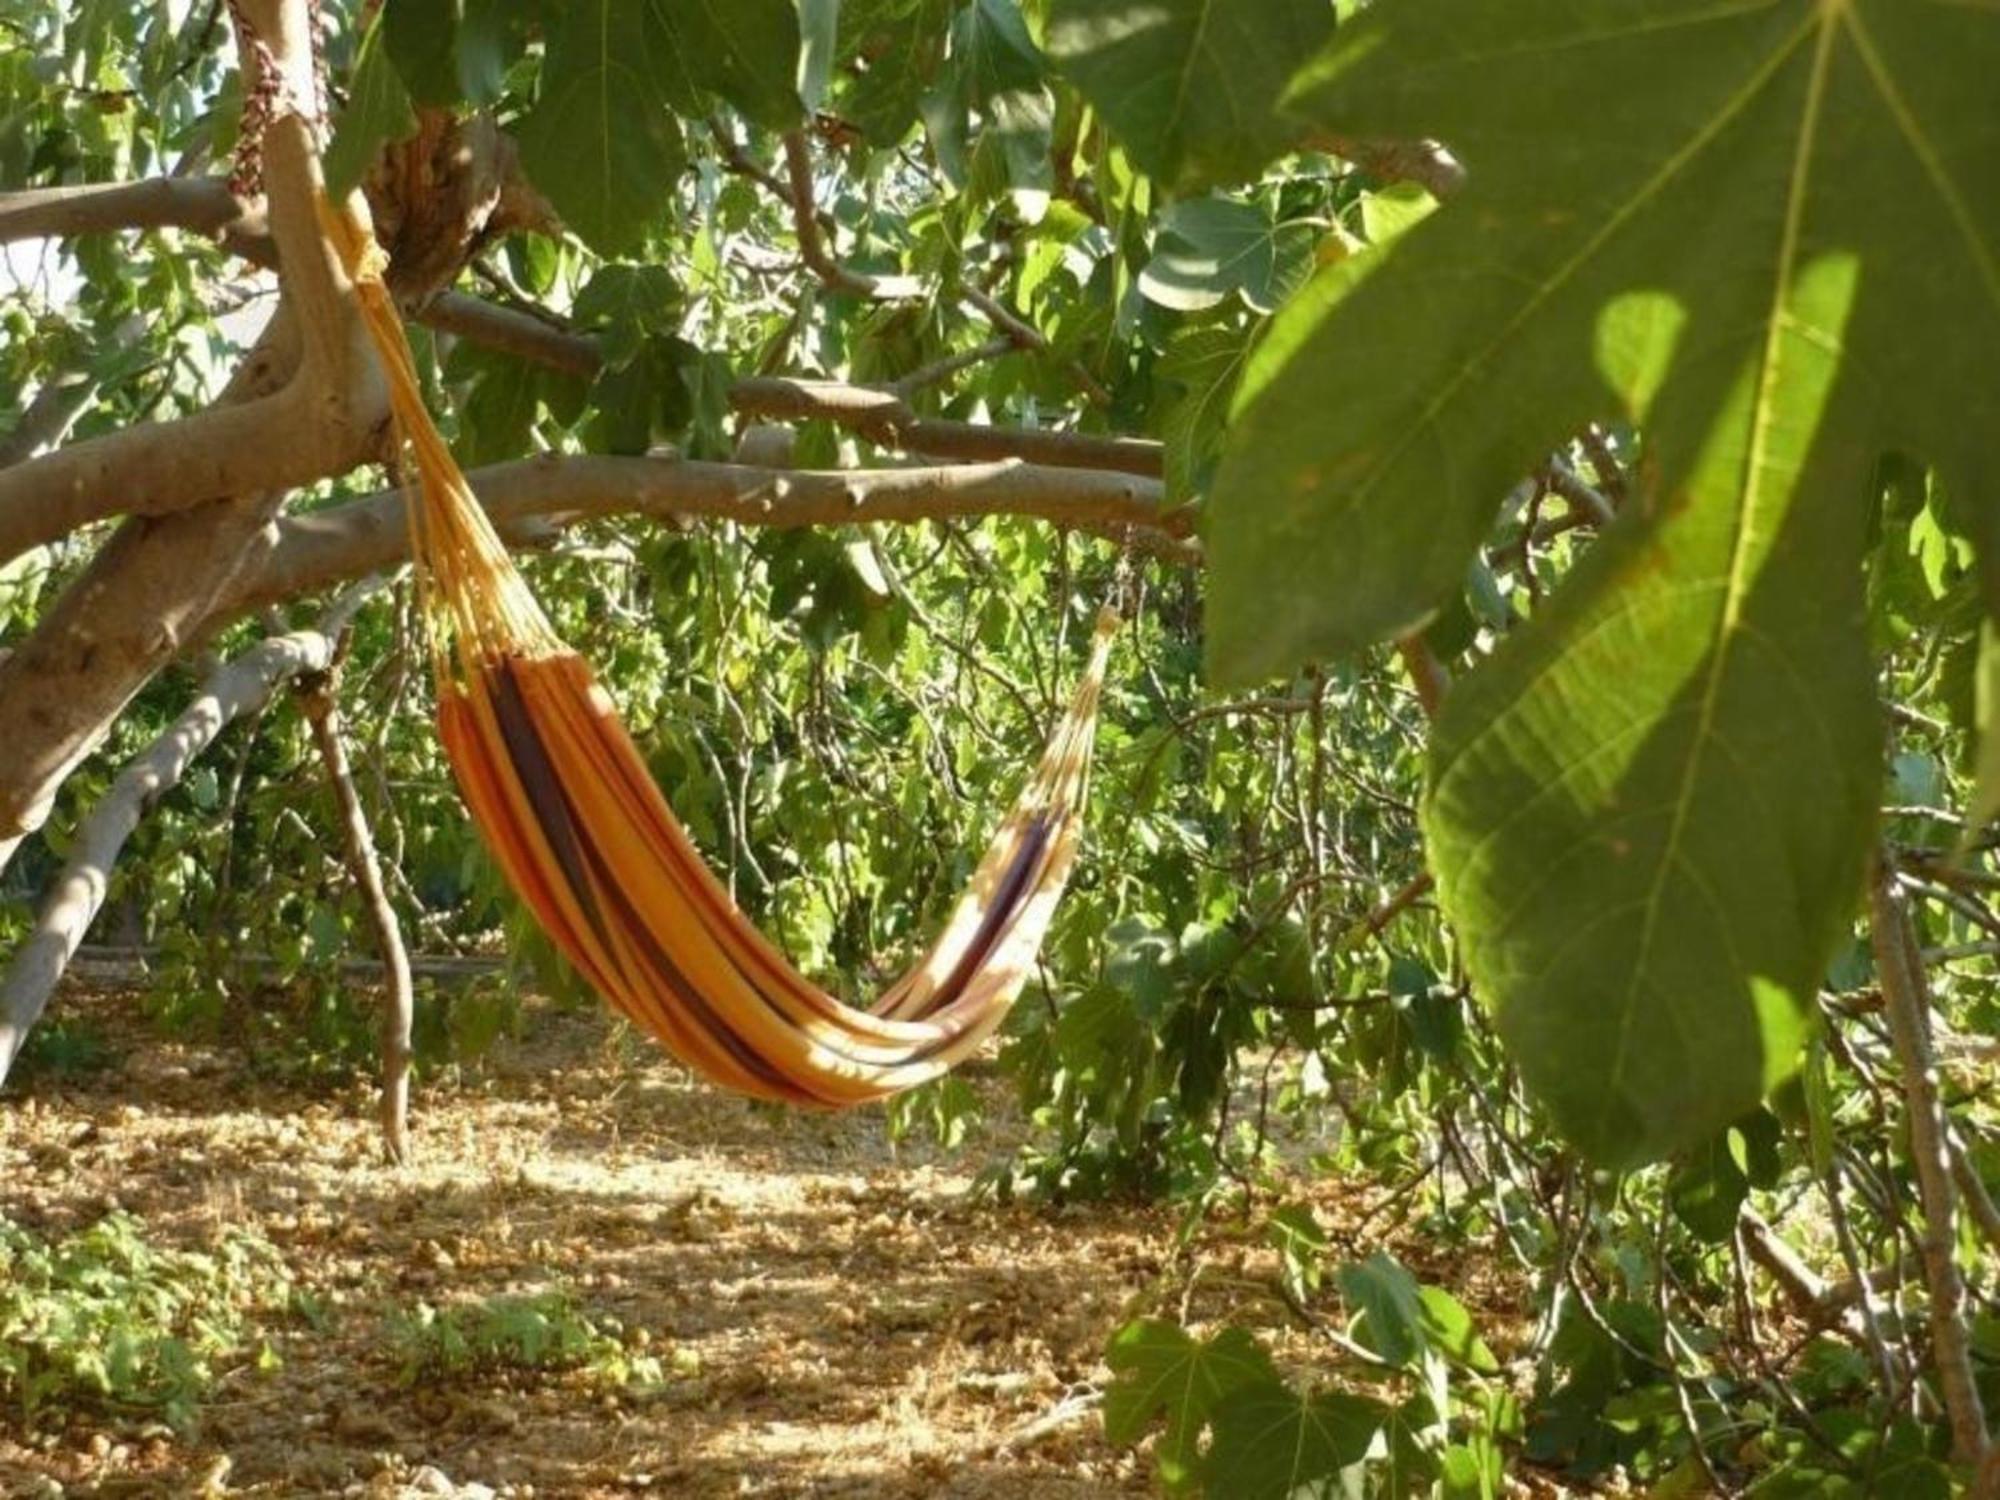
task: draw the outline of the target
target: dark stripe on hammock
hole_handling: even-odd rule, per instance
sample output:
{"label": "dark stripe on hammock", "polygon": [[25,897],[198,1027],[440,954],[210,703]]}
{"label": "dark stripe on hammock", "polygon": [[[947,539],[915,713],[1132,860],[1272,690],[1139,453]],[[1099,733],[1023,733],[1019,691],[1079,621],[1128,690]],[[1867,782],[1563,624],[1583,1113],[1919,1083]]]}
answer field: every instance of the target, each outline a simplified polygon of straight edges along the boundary
{"label": "dark stripe on hammock", "polygon": [[609,936],[584,872],[577,829],[559,779],[513,675],[512,657],[496,657],[481,674],[489,687],[489,696],[511,763],[571,891],[600,940]]}
{"label": "dark stripe on hammock", "polygon": [[[608,938],[605,914],[599,909],[594,891],[607,891],[626,932],[641,949],[643,956],[697,1021],[747,1071],[789,1100],[798,1097],[799,1089],[722,1021],[654,940],[623,890],[610,875],[597,851],[578,835],[579,821],[515,680],[513,658],[500,657],[486,677],[496,690],[493,694],[496,715],[516,769],[571,886],[608,951],[616,953]],[[593,885],[585,866],[599,878]]]}
{"label": "dark stripe on hammock", "polygon": [[1037,812],[1022,839],[1019,849],[1000,881],[979,926],[954,967],[940,983],[918,1018],[925,1018],[957,1000],[1018,913],[1020,899],[1029,888],[1049,838],[1049,814]]}

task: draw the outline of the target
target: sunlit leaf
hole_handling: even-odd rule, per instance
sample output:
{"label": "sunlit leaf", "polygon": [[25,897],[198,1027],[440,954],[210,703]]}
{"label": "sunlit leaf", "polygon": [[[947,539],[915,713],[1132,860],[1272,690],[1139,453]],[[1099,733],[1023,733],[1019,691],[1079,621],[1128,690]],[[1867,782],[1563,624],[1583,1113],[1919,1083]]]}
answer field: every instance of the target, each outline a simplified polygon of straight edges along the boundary
{"label": "sunlit leaf", "polygon": [[[1647,432],[1641,492],[1550,604],[1452,692],[1438,729],[1425,822],[1442,895],[1477,985],[1532,1084],[1576,1142],[1608,1162],[1648,1159],[1713,1135],[1795,1068],[1812,991],[1855,897],[1869,831],[1878,731],[1858,586],[1870,473],[1885,448],[1922,454],[1956,493],[1991,493],[2000,395],[2000,218],[2000,138],[1979,123],[2000,63],[2000,20],[1979,6],[1792,0],[1717,6],[1702,0],[1623,0],[1591,6],[1384,0],[1305,70],[1290,97],[1300,114],[1330,132],[1444,139],[1469,167],[1464,193],[1386,248],[1324,271],[1282,314],[1251,362],[1210,510],[1210,660],[1219,680],[1237,683],[1420,626],[1461,578],[1507,490],[1592,418],[1627,417]],[[1620,119],[1617,131],[1578,130],[1591,112]],[[1913,341],[1911,327],[1958,331]]]}
{"label": "sunlit leaf", "polygon": [[1272,1380],[1247,1386],[1224,1398],[1213,1411],[1214,1441],[1204,1469],[1209,1494],[1239,1500],[1292,1500],[1314,1484],[1367,1457],[1378,1441],[1387,1413],[1381,1402],[1337,1391],[1306,1396]]}
{"label": "sunlit leaf", "polygon": [[1179,311],[1204,311],[1236,293],[1254,310],[1269,311],[1300,285],[1311,267],[1316,227],[1301,221],[1277,222],[1259,205],[1217,198],[1203,198],[1172,205],[1163,216],[1154,254],[1138,280],[1141,292],[1153,301]]}
{"label": "sunlit leaf", "polygon": [[1122,1327],[1111,1343],[1105,1357],[1116,1378],[1105,1394],[1104,1415],[1106,1437],[1115,1444],[1133,1443],[1157,1419],[1166,1424],[1156,1455],[1161,1479],[1170,1488],[1184,1488],[1196,1477],[1198,1439],[1212,1409],[1227,1394],[1249,1385],[1275,1383],[1277,1376],[1261,1346],[1243,1329],[1227,1326],[1205,1342],[1197,1340],[1173,1323],[1141,1318]]}

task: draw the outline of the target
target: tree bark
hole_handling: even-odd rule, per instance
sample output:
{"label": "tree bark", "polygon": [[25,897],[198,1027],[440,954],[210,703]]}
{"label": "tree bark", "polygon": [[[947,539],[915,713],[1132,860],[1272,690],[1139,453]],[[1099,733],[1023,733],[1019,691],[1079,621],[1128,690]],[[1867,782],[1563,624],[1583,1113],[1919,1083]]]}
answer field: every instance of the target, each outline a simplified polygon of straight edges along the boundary
{"label": "tree bark", "polygon": [[729,402],[739,413],[790,420],[829,419],[884,447],[955,460],[997,460],[1011,457],[1046,465],[1114,471],[1158,478],[1164,473],[1164,446],[1146,439],[1010,427],[920,417],[895,392],[835,382],[765,377],[739,380],[729,388]]}
{"label": "tree bark", "polygon": [[[516,545],[546,542],[558,527],[619,514],[724,517],[746,525],[780,527],[955,518],[1000,514],[1033,516],[1064,525],[1134,528],[1183,537],[1193,524],[1190,512],[1167,509],[1158,481],[1094,470],[1045,468],[1015,463],[856,471],[781,471],[673,457],[548,456],[474,470],[466,477],[505,538]],[[396,489],[278,523],[264,559],[217,608],[211,627],[258,608],[391,566],[409,555],[404,493]]]}
{"label": "tree bark", "polygon": [[395,912],[387,893],[377,849],[354,782],[344,741],[338,701],[339,651],[325,670],[300,678],[297,691],[333,791],[347,867],[360,895],[386,976],[379,1031],[381,1079],[380,1119],[385,1155],[393,1165],[409,1161],[408,1109],[414,1000],[411,964]]}
{"label": "tree bark", "polygon": [[275,251],[260,202],[235,198],[222,178],[155,177],[126,182],[53,187],[0,194],[0,243],[32,238],[63,238],[82,234],[181,227],[215,238],[225,248],[263,266],[275,266]]}
{"label": "tree bark", "polygon": [[[0,662],[0,714],[9,731],[0,741],[0,847],[41,826],[63,779],[98,743],[132,696],[174,655],[236,582],[236,568],[248,545],[275,514],[283,496],[270,493],[214,502],[170,517],[133,519],[124,523],[57,600],[22,644]],[[223,401],[245,400],[278,384],[296,367],[298,352],[292,321],[283,309],[223,394]]]}
{"label": "tree bark", "polygon": [[[0,857],[45,820],[62,780],[99,742],[122,708],[234,587],[252,543],[279,511],[283,493],[259,491],[203,503],[167,516],[128,519],[16,650],[0,662],[0,718],[9,732],[0,742]],[[263,145],[272,233],[283,263],[280,312],[221,398],[226,406],[248,403],[298,381],[311,382],[296,408],[315,433],[265,432],[264,447],[320,440],[345,428],[347,443],[372,426],[383,399],[348,309],[346,279],[320,232],[318,200],[321,185],[311,126],[295,113],[271,123]],[[268,52],[290,99],[313,98],[310,21],[305,0],[242,0],[264,48],[244,48],[244,70],[254,78]]]}
{"label": "tree bark", "polygon": [[371,590],[366,584],[345,594],[318,628],[270,638],[218,670],[165,734],[126,766],[107,793],[76,828],[68,860],[51,887],[33,928],[16,950],[0,984],[0,1083],[4,1079],[105,898],[111,871],[128,838],[161,795],[178,784],[190,766],[231,721],[264,705],[279,685],[299,673],[324,669],[332,657],[333,640]]}
{"label": "tree bark", "polygon": [[1870,887],[1871,940],[1887,1019],[1902,1076],[1913,1164],[1917,1175],[1923,1222],[1920,1244],[1928,1292],[1933,1360],[1953,1434],[1954,1454],[1961,1463],[1979,1464],[1987,1454],[1988,1440],[1981,1400],[1974,1380],[1965,1320],[1966,1290],[1956,1259],[1956,1194],[1950,1158],[1948,1124],[1937,1093],[1937,1074],[1929,1038],[1929,1000],[1916,935],[1892,865],[1879,856]]}
{"label": "tree bark", "polygon": [[283,490],[346,471],[364,458],[369,450],[368,434],[313,420],[322,400],[307,379],[296,378],[271,394],[217,405],[171,422],[127,427],[50,452],[0,472],[0,566],[37,545],[58,540],[87,525],[117,516],[161,516],[250,491]]}

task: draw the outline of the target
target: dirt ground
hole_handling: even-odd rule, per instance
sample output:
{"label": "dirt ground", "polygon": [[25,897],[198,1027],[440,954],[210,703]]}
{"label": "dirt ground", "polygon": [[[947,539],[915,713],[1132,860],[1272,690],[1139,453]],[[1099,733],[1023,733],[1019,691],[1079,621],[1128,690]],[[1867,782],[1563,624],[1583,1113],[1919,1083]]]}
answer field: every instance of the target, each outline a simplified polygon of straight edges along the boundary
{"label": "dirt ground", "polygon": [[[1282,1364],[1309,1369],[1315,1348],[1267,1291],[1269,1253],[1213,1225],[1175,1254],[1176,1211],[1157,1206],[1001,1204],[968,1196],[972,1176],[1019,1127],[997,1082],[977,1080],[990,1120],[959,1153],[889,1144],[879,1112],[820,1117],[756,1107],[693,1084],[670,1060],[588,1013],[538,1013],[525,1044],[506,1043],[462,1079],[420,1083],[414,1113],[419,1159],[402,1169],[380,1164],[369,1089],[282,1086],[255,1078],[227,1048],[170,1044],[132,1026],[116,996],[66,997],[114,1039],[114,1065],[92,1074],[35,1078],[0,1102],[0,1211],[41,1234],[64,1234],[121,1205],[164,1244],[203,1245],[225,1224],[264,1234],[325,1313],[315,1320],[277,1314],[265,1326],[280,1363],[225,1372],[186,1440],[153,1425],[78,1417],[55,1430],[23,1435],[0,1412],[0,1495],[137,1495],[1078,1497],[1151,1493],[1148,1455],[1108,1447],[1094,1408],[1106,1339],[1128,1316],[1157,1307],[1198,1320],[1231,1318],[1265,1327]],[[658,1389],[629,1393],[537,1371],[409,1384],[383,1334],[384,1309],[567,1287],[590,1314],[615,1316],[669,1371]],[[1321,1181],[1309,1190],[1327,1221],[1354,1225],[1382,1190]],[[1416,1245],[1395,1244],[1426,1277],[1449,1279]]]}

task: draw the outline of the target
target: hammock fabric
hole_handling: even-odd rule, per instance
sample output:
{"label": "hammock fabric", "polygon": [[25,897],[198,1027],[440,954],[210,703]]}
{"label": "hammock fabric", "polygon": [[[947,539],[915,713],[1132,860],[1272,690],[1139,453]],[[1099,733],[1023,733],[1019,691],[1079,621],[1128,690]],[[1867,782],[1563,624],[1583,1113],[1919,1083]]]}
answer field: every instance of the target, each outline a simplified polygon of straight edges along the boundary
{"label": "hammock fabric", "polygon": [[425,409],[404,328],[381,278],[386,258],[353,213],[324,204],[323,226],[353,279],[363,320],[385,372],[394,420],[415,472],[407,514],[439,701],[439,733],[468,808],[510,883],[561,951],[609,1002],[708,1080],[748,1095],[805,1106],[848,1107],[925,1083],[974,1052],[1004,1017],[1025,982],[1076,855],[1100,692],[1117,614],[1101,611],[1088,663],[1061,723],[932,950],[869,1009],[853,1008],[809,982],[750,924],[706,865],[656,786],[612,703],[585,661],[557,638]]}

